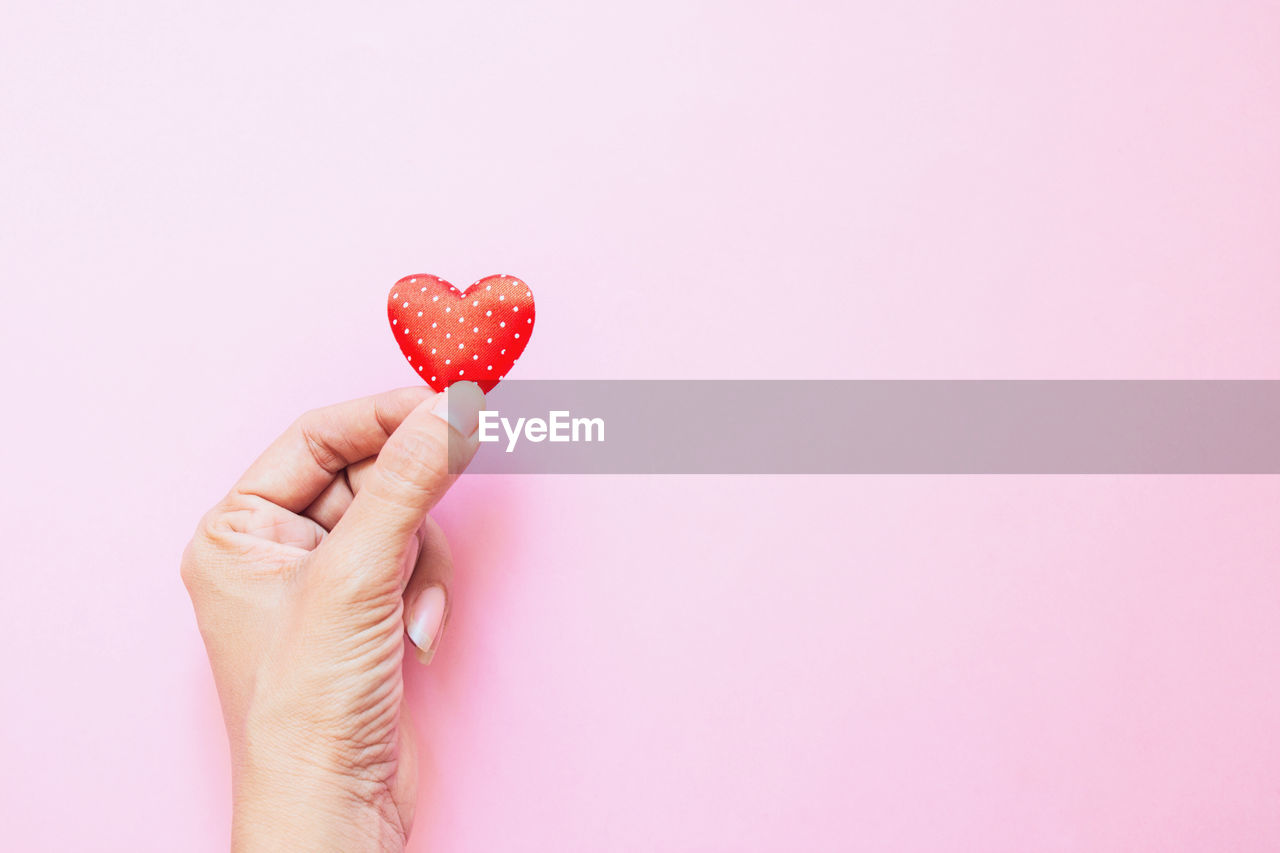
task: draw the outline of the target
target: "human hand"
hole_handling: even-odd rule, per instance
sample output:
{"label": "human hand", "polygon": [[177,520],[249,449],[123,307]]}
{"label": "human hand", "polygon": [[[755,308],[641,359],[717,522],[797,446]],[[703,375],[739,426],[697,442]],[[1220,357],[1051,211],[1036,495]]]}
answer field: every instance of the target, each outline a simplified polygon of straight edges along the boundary
{"label": "human hand", "polygon": [[182,572],[210,658],[231,746],[233,781],[233,850],[402,850],[411,826],[417,787],[416,749],[411,720],[403,705],[402,661],[406,628],[423,662],[429,662],[445,620],[451,561],[442,531],[427,515],[475,453],[483,392],[470,382],[456,384],[440,395],[425,387],[401,389],[303,414],[251,467],[226,497],[202,519],[182,558]]}

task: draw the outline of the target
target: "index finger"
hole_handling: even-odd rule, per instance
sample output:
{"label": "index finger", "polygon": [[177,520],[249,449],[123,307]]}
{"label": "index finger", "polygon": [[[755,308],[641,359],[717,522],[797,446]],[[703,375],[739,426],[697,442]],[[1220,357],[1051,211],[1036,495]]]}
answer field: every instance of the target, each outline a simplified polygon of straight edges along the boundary
{"label": "index finger", "polygon": [[293,512],[303,511],[346,466],[377,454],[390,435],[416,406],[436,393],[429,388],[422,386],[398,389],[309,411],[296,420],[248,469],[233,488],[233,492],[258,496]]}

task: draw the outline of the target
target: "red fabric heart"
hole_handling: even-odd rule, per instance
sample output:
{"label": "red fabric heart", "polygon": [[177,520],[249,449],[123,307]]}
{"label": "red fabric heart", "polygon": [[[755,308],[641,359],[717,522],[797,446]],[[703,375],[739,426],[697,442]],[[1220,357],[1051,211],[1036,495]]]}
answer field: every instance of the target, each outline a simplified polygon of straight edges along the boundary
{"label": "red fabric heart", "polygon": [[412,368],[435,390],[440,391],[457,381],[475,381],[486,394],[507,374],[528,343],[534,325],[535,309],[532,292],[522,280],[508,275],[493,275],[479,280],[462,293],[450,283],[434,275],[415,275],[402,278],[389,291],[388,314],[394,336]]}

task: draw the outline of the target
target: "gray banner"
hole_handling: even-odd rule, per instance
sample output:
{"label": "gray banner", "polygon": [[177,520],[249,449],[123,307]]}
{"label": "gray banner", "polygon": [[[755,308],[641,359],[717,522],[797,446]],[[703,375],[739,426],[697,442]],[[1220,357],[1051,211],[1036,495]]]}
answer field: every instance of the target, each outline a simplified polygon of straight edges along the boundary
{"label": "gray banner", "polygon": [[473,473],[530,474],[1280,474],[1280,381],[505,381],[489,394],[480,450],[468,470]]}

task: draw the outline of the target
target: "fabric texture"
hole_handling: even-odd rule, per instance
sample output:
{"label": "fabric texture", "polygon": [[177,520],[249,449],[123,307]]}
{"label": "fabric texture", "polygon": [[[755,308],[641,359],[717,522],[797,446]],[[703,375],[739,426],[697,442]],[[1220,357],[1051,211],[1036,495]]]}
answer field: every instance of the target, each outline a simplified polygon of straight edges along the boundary
{"label": "fabric texture", "polygon": [[486,394],[504,378],[528,344],[536,320],[532,290],[519,278],[500,274],[482,278],[463,291],[436,275],[420,274],[401,278],[389,291],[388,315],[392,331],[403,354],[414,371],[438,392],[458,381],[475,381]]}

